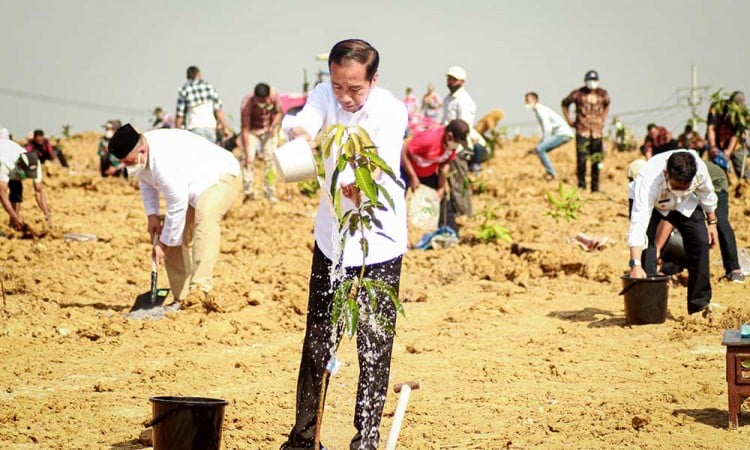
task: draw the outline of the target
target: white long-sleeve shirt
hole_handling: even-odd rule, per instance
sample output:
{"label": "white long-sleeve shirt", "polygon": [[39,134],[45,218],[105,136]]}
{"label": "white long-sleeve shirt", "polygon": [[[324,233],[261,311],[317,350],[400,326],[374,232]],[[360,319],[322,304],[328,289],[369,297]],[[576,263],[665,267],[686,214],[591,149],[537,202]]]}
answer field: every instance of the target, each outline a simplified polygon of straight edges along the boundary
{"label": "white long-sleeve shirt", "polygon": [[[705,165],[696,152],[689,150],[674,150],[658,154],[653,157],[641,168],[635,181],[633,205],[630,228],[627,239],[629,247],[644,247],[647,241],[646,234],[652,212],[655,208],[661,215],[667,216],[669,212],[674,210],[687,217],[691,216],[699,204],[705,213],[711,213],[715,211],[718,200],[710,177]],[[687,196],[682,199],[677,198],[668,188],[668,182],[665,175],[667,161],[671,155],[678,152],[688,152],[696,159],[697,173],[693,179]]]}
{"label": "white long-sleeve shirt", "polygon": [[445,125],[455,119],[462,119],[471,127],[475,125],[477,107],[475,102],[463,86],[454,92],[445,97],[443,108],[443,113],[442,124]]}
{"label": "white long-sleeve shirt", "polygon": [[[365,129],[377,148],[378,155],[382,158],[398,177],[400,173],[401,148],[408,121],[406,108],[402,102],[385,89],[373,87],[361,109],[353,113],[343,110],[335,97],[329,82],[318,85],[310,95],[303,109],[295,116],[287,116],[282,124],[285,134],[293,127],[302,127],[312,136],[316,136],[319,130],[325,130],[332,125],[339,124],[350,126],[358,125]],[[386,188],[396,207],[391,209],[384,197],[380,196],[379,200],[388,207],[387,211],[376,210],[375,216],[382,222],[382,231],[374,227],[364,235],[370,246],[365,264],[372,264],[390,260],[404,253],[407,249],[406,207],[403,189],[386,175],[382,173],[375,181]],[[335,262],[339,259],[334,249],[339,238],[337,219],[326,199],[322,199],[315,218],[314,235],[316,243],[325,256]],[[361,232],[357,232],[352,236],[347,235],[341,257],[344,267],[361,266],[363,261],[360,245]],[[334,145],[328,158],[324,159],[325,175],[325,189],[330,192],[332,176],[338,157],[338,150]],[[354,182],[352,169],[348,166],[339,176],[338,185]],[[355,204],[342,196],[342,212],[353,209]],[[383,232],[388,238],[377,233]]]}
{"label": "white long-sleeve shirt", "polygon": [[239,163],[231,153],[196,134],[182,129],[160,129],[146,132],[143,135],[148,144],[149,152],[147,167],[139,173],[139,186],[147,215],[159,215],[159,198],[162,193],[165,200],[166,213],[160,240],[167,246],[181,246],[188,206],[196,207],[200,196],[206,189],[218,183],[221,176],[226,174],[236,176],[240,174]]}
{"label": "white long-sleeve shirt", "polygon": [[561,116],[548,107],[538,103],[536,103],[534,110],[537,120],[542,130],[542,140],[559,135],[574,138],[574,133],[570,127]]}

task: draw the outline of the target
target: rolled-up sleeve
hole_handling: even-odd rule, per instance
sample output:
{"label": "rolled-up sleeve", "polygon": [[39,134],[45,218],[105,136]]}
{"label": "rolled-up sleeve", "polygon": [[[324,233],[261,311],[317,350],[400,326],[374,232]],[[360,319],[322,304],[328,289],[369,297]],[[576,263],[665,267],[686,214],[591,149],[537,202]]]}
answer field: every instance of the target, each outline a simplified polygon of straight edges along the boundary
{"label": "rolled-up sleeve", "polygon": [[640,176],[635,180],[634,199],[629,232],[627,238],[628,247],[645,247],[647,242],[646,234],[655,203],[655,196],[653,192],[654,180],[645,179],[647,178]]}

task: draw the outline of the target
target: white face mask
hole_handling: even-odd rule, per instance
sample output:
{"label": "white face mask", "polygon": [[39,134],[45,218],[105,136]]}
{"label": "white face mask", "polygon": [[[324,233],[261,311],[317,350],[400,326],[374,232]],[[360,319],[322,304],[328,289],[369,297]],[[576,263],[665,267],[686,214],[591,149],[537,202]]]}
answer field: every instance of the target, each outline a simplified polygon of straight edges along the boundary
{"label": "white face mask", "polygon": [[591,90],[594,90],[598,88],[599,82],[598,80],[586,80],[585,83],[586,87]]}
{"label": "white face mask", "polygon": [[129,177],[133,177],[137,176],[139,172],[146,168],[146,163],[145,158],[143,158],[143,154],[139,153],[137,163],[126,167],[127,172]]}
{"label": "white face mask", "polygon": [[107,129],[104,133],[104,138],[107,139],[111,139],[114,133],[113,130],[109,129]]}
{"label": "white face mask", "polygon": [[455,141],[449,140],[446,144],[446,149],[450,151],[452,151],[458,148],[459,144],[459,143]]}
{"label": "white face mask", "polygon": [[525,103],[525,107],[527,110],[531,110],[534,109],[535,105],[536,104]]}

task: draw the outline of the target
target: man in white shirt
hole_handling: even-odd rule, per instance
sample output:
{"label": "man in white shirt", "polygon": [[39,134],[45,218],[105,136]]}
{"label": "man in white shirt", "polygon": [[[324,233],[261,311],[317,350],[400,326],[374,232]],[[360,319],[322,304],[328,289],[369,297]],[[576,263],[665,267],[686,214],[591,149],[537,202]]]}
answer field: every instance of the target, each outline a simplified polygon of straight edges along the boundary
{"label": "man in white shirt", "polygon": [[10,218],[10,227],[19,230],[23,229],[25,224],[20,212],[23,190],[22,180],[27,178],[33,181],[37,205],[43,213],[46,222],[51,226],[51,217],[45,194],[43,190],[41,165],[35,152],[28,152],[18,144],[10,139],[0,139],[0,202]]}
{"label": "man in white shirt", "polygon": [[557,148],[571,140],[575,136],[572,130],[560,115],[556,113],[551,109],[539,103],[538,96],[535,92],[529,92],[525,94],[525,102],[526,108],[534,111],[537,120],[542,130],[542,139],[537,145],[535,149],[538,156],[547,173],[547,179],[554,179],[558,177],[553,167],[547,153]]}
{"label": "man in white shirt", "polygon": [[480,165],[487,152],[485,147],[486,143],[481,135],[473,129],[476,119],[477,107],[475,102],[466,89],[465,84],[467,75],[465,69],[459,66],[450,66],[446,73],[446,85],[450,92],[445,98],[443,104],[443,115],[441,123],[446,126],[451,120],[460,119],[466,122],[470,127],[471,132],[468,142],[469,148],[467,149],[471,155],[468,168],[474,172],[475,174],[479,172]]}
{"label": "man in white shirt", "polygon": [[[379,57],[377,50],[365,41],[352,39],[336,43],[329,55],[330,81],[316,86],[302,110],[294,117],[288,116],[281,125],[290,138],[305,137],[310,140],[321,130],[337,124],[352,126],[358,125],[365,129],[377,148],[378,154],[396,174],[400,173],[401,148],[407,125],[407,112],[403,103],[386,90],[376,86]],[[359,232],[346,239],[342,253],[338,256],[333,243],[339,241],[338,220],[329,204],[322,200],[315,219],[315,246],[311,271],[306,330],[298,379],[295,425],[282,449],[293,450],[313,449],[318,401],[325,367],[335,350],[342,331],[331,324],[331,306],[333,295],[342,280],[331,280],[331,266],[344,266],[348,279],[360,271],[363,259]],[[354,424],[357,431],[349,447],[353,449],[376,449],[379,441],[379,426],[388,385],[393,334],[373,325],[370,320],[360,320],[357,335],[360,369]],[[381,172],[374,181],[387,190],[395,204],[393,208],[377,212],[377,219],[383,223],[380,231],[374,228],[364,233],[369,249],[365,262],[365,276],[388,283],[398,295],[402,256],[407,249],[406,213],[404,187]],[[353,209],[359,194],[351,168],[347,167],[337,178],[343,192],[342,212]],[[387,296],[377,293],[378,311],[386,321],[395,327],[397,311]],[[325,190],[329,191],[339,151],[334,148],[325,160]],[[381,193],[381,202],[387,204]]]}
{"label": "man in white shirt", "polygon": [[635,181],[631,224],[627,239],[630,250],[630,277],[637,278],[656,275],[657,250],[655,243],[658,224],[664,218],[680,231],[687,256],[688,282],[688,313],[710,312],[711,289],[709,263],[709,249],[718,242],[716,209],[717,197],[705,164],[693,150],[673,150],[653,156],[640,170]]}
{"label": "man in white shirt", "polygon": [[[109,151],[128,167],[131,176],[137,176],[148,220],[147,230],[153,242],[158,237],[153,247],[153,254],[158,266],[164,263],[175,300],[185,306],[201,302],[207,309],[220,307],[210,295],[213,285],[213,270],[219,255],[220,245],[220,221],[239,195],[241,188],[240,166],[232,154],[196,134],[180,129],[158,129],[139,134],[129,123],[117,130],[109,143]],[[162,225],[159,215],[159,196],[164,195],[166,213]]]}

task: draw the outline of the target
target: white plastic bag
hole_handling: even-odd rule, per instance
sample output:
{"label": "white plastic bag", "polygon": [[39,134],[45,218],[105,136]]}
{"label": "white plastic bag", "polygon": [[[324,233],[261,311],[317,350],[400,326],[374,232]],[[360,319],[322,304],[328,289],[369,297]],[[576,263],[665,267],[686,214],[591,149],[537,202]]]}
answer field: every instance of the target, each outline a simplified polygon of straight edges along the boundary
{"label": "white plastic bag", "polygon": [[431,231],[437,229],[440,209],[440,203],[438,199],[437,191],[429,187],[422,184],[413,194],[410,201],[409,210],[410,221],[413,226],[421,229]]}

